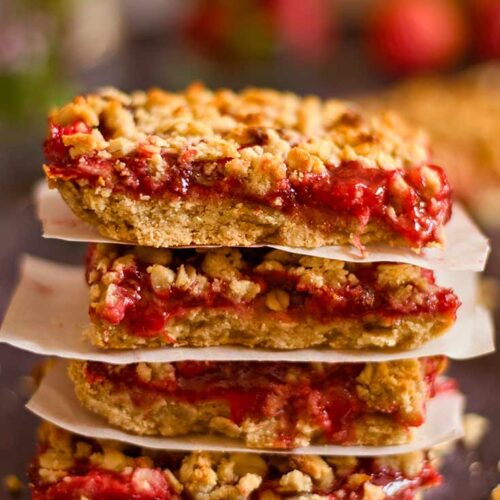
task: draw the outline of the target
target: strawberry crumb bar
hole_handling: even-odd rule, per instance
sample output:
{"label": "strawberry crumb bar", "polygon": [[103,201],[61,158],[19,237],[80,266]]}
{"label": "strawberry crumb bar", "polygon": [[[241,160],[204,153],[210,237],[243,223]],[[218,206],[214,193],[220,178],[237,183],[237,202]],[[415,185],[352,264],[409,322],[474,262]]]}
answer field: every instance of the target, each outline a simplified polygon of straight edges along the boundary
{"label": "strawberry crumb bar", "polygon": [[99,244],[90,246],[87,255],[87,278],[90,289],[90,311],[91,325],[87,333],[94,345],[107,348],[127,348],[169,346],[213,346],[231,344],[255,347],[290,349],[318,346],[333,348],[413,348],[441,334],[454,323],[459,301],[451,290],[436,285],[432,271],[405,264],[376,263],[360,264],[299,255],[278,250],[221,248],[207,250],[181,249],[173,250],[117,245]]}
{"label": "strawberry crumb bar", "polygon": [[153,246],[211,245],[242,246],[265,244],[311,247],[352,243],[359,247],[373,241],[418,248],[443,244],[442,230],[451,213],[451,191],[443,170],[431,164],[427,148],[420,134],[416,134],[392,114],[366,115],[352,103],[335,100],[322,101],[314,96],[305,97],[264,89],[248,89],[238,93],[225,89],[211,91],[196,83],[178,94],[155,89],[125,94],[110,88],[76,98],[50,115],[48,137],[45,143],[45,170],[50,186],[58,189],[76,215],[93,225],[106,237],[135,244]]}
{"label": "strawberry crumb bar", "polygon": [[94,440],[72,434],[44,422],[39,431],[39,451],[30,469],[30,483],[33,500],[102,500],[106,499],[123,500],[133,499],[138,500],[284,500],[288,499],[315,500],[417,500],[420,491],[441,484],[441,478],[430,462],[425,452],[414,452],[409,454],[374,458],[302,456],[279,456],[236,453],[217,453],[197,452],[186,454],[141,449],[116,442]]}
{"label": "strawberry crumb bar", "polygon": [[242,440],[249,448],[287,449],[321,443],[348,445],[387,445],[408,443],[412,438],[412,430],[424,422],[426,401],[444,387],[437,377],[446,368],[446,358],[436,357],[380,363],[347,363],[325,364],[320,363],[208,362],[142,363],[122,365],[72,360],[69,370],[78,397],[84,406],[123,430],[140,435],[178,436],[187,434],[211,432]]}

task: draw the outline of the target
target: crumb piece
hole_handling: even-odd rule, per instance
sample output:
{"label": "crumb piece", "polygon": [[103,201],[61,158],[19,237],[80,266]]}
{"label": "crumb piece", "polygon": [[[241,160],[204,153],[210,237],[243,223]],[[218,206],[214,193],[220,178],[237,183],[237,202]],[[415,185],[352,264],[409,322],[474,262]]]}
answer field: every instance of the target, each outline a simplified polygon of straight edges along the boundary
{"label": "crumb piece", "polygon": [[236,423],[229,419],[221,416],[218,416],[211,419],[209,425],[210,429],[227,436],[232,438],[236,438],[240,437],[241,433],[241,429]]}
{"label": "crumb piece", "polygon": [[421,451],[414,451],[402,455],[392,456],[387,456],[379,457],[375,459],[378,466],[382,468],[397,469],[402,471],[407,477],[415,477],[420,473],[424,460],[424,453]]}
{"label": "crumb piece", "polygon": [[382,487],[375,485],[369,482],[364,483],[363,495],[362,500],[385,500],[386,496]]}
{"label": "crumb piece", "polygon": [[347,481],[349,485],[352,489],[356,489],[360,487],[370,479],[370,475],[363,473],[355,473],[351,475],[350,475]]}
{"label": "crumb piece", "polygon": [[483,469],[483,465],[482,463],[478,461],[473,461],[469,466],[469,473],[472,475],[480,474],[481,473]]}
{"label": "crumb piece", "polygon": [[173,254],[172,250],[160,248],[156,248],[139,246],[135,246],[133,249],[134,254],[142,261],[148,264],[158,264],[164,266],[169,266],[172,262],[173,258]]}
{"label": "crumb piece", "polygon": [[256,454],[238,453],[234,453],[230,455],[230,460],[233,464],[233,468],[234,472],[237,476],[241,477],[247,474],[252,474],[264,477],[268,474],[268,468],[267,464],[263,458]]}
{"label": "crumb piece", "polygon": [[5,476],[3,481],[5,489],[10,495],[15,496],[19,495],[22,490],[23,490],[24,486],[21,480],[17,476],[13,474],[8,474],[10,475]]}
{"label": "crumb piece", "polygon": [[279,289],[273,289],[267,294],[265,302],[267,307],[271,310],[277,312],[283,311],[287,309],[289,305],[290,301],[290,296],[286,291]]}
{"label": "crumb piece", "polygon": [[177,278],[176,276],[175,286],[182,289],[186,289],[190,287],[195,281],[197,276],[197,272],[194,266],[181,264],[177,272]]}
{"label": "crumb piece", "polygon": [[292,456],[290,460],[293,465],[298,469],[307,474],[311,477],[316,487],[320,490],[325,491],[329,489],[333,483],[335,478],[332,468],[326,463],[324,459],[318,456],[308,455],[301,456]]}
{"label": "crumb piece", "polygon": [[259,488],[262,482],[262,477],[256,474],[247,473],[240,479],[237,486],[242,495],[248,496],[254,491]]}
{"label": "crumb piece", "polygon": [[229,283],[229,289],[231,297],[236,300],[240,301],[251,301],[259,294],[261,290],[260,286],[252,281],[248,280],[244,280],[232,279]]}
{"label": "crumb piece", "polygon": [[217,474],[212,468],[212,462],[209,453],[200,453],[187,456],[183,461],[182,465],[179,472],[179,480],[183,483],[187,493],[196,497],[199,494],[207,493],[213,490],[217,484]]}
{"label": "crumb piece", "polygon": [[159,264],[155,264],[148,267],[147,270],[150,275],[151,284],[155,292],[161,292],[169,290],[172,285],[176,279],[176,275],[173,270],[169,268]]}
{"label": "crumb piece", "polygon": [[464,416],[463,420],[464,430],[464,436],[462,440],[466,449],[470,450],[478,447],[481,443],[490,426],[489,420],[482,416],[474,413],[469,413]]}
{"label": "crumb piece", "polygon": [[500,500],[500,484],[493,489],[491,493],[490,500]]}
{"label": "crumb piece", "polygon": [[332,456],[326,458],[327,463],[334,467],[335,471],[338,476],[345,477],[352,473],[358,464],[358,458],[351,456],[342,457]]}
{"label": "crumb piece", "polygon": [[298,470],[294,470],[282,476],[279,481],[279,485],[280,491],[287,493],[300,493],[302,492],[307,493],[312,491],[312,482],[311,477],[305,474]]}

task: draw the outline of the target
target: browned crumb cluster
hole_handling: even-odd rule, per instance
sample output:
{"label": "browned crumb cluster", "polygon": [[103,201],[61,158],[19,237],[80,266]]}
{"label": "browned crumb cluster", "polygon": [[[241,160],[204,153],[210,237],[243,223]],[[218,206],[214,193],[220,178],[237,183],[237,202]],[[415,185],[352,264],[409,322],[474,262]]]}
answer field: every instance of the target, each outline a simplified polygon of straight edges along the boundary
{"label": "browned crumb cluster", "polygon": [[[71,102],[53,112],[50,116],[51,123],[63,126],[71,125],[79,120],[93,131],[90,135],[77,130],[63,136],[64,145],[70,148],[69,153],[72,158],[96,153],[100,159],[123,158],[146,144],[157,169],[165,168],[159,153],[179,155],[196,147],[196,156],[188,158],[192,161],[234,159],[225,166],[228,175],[239,174],[258,194],[266,190],[266,185],[277,178],[301,176],[309,172],[320,173],[325,171],[325,164],[335,165],[345,161],[358,161],[368,168],[395,169],[424,163],[429,156],[421,135],[408,128],[394,114],[366,115],[353,103],[337,100],[322,101],[314,95],[302,98],[294,94],[266,89],[251,88],[239,93],[226,89],[212,91],[194,83],[183,92],[173,93],[157,89],[138,91],[128,95],[109,87],[92,94],[77,97]],[[106,130],[107,141],[103,136],[101,130]]]}

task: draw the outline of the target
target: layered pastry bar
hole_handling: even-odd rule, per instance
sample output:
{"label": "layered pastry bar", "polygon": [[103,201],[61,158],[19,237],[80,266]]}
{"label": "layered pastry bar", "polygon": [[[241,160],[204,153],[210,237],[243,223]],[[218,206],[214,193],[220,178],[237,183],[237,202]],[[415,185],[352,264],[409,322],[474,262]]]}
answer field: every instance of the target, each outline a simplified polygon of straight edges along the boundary
{"label": "layered pastry bar", "polygon": [[90,246],[87,255],[87,278],[90,289],[90,310],[91,325],[87,333],[95,345],[108,348],[126,348],[168,346],[213,346],[230,344],[254,347],[289,349],[322,346],[332,348],[413,348],[444,332],[454,322],[459,301],[451,290],[436,285],[432,271],[405,264],[377,263],[352,263],[306,256],[266,248],[234,249],[181,249],[173,250],[117,245],[99,244]]}
{"label": "layered pastry bar", "polygon": [[415,500],[422,490],[440,484],[441,479],[424,452],[415,452],[404,455],[373,458],[266,455],[198,452],[187,454],[143,450],[112,441],[97,441],[70,434],[49,424],[43,424],[39,432],[39,452],[31,467],[30,476],[33,500],[99,500],[106,499],[123,500],[132,498],[136,500],[281,500],[289,499],[314,500]]}
{"label": "layered pastry bar", "polygon": [[196,83],[178,94],[155,89],[127,95],[113,89],[105,89],[93,94],[80,96],[50,114],[48,138],[45,143],[45,170],[50,186],[58,189],[75,214],[96,227],[105,237],[146,246],[218,245],[241,246],[268,244],[308,247],[351,243],[361,248],[365,243],[382,242],[416,248],[443,244],[443,225],[451,215],[451,189],[442,169],[432,164],[424,140],[391,114],[367,115],[351,103],[335,100],[322,101],[314,96],[304,97],[263,89],[248,89],[238,93],[224,89],[213,92]]}
{"label": "layered pastry bar", "polygon": [[312,444],[362,445],[379,445],[402,444],[411,441],[413,429],[425,422],[426,402],[444,387],[438,376],[445,368],[447,359],[440,357],[378,363],[336,363],[332,364],[272,362],[209,362],[139,363],[120,365],[86,361],[71,361],[69,371],[77,396],[84,406],[121,429],[139,435],[177,436],[195,433],[213,433],[241,440],[249,448],[289,449]]}

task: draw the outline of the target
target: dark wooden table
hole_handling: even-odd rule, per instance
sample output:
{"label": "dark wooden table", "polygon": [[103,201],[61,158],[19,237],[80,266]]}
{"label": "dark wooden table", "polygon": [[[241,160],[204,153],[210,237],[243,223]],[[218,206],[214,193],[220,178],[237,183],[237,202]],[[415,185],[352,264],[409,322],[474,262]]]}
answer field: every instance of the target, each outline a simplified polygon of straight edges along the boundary
{"label": "dark wooden table", "polygon": [[[191,80],[201,78],[213,85],[239,87],[249,84],[265,85],[291,89],[302,93],[315,92],[325,95],[350,94],[380,85],[380,81],[367,73],[357,61],[349,47],[344,47],[332,68],[319,70],[294,67],[285,62],[278,66],[229,65],[218,67],[197,66],[177,52],[171,52],[168,48],[146,43],[126,52],[111,63],[85,75],[82,86],[89,88],[111,82],[127,89],[157,84],[175,89]],[[33,183],[40,174],[42,130],[40,117],[35,118],[35,127],[1,134],[0,163],[0,316],[5,310],[16,278],[18,257],[24,252],[65,262],[76,263],[81,261],[84,249],[83,245],[41,239],[39,226],[34,216],[30,193]],[[468,399],[467,410],[479,413],[490,419],[492,428],[478,450],[469,453],[459,447],[445,462],[443,469],[446,483],[426,497],[436,500],[476,500],[487,499],[491,490],[500,480],[499,466],[500,450],[500,353],[469,361],[452,363],[451,375],[457,378]],[[37,356],[0,344],[0,479],[9,474],[15,474],[24,479],[26,467],[34,452],[37,420],[23,408],[29,393],[29,380],[27,376],[35,364],[42,360]],[[488,276],[500,277],[500,242],[500,233],[491,235],[494,249],[488,267]],[[169,61],[175,63],[175,71],[167,71]],[[7,498],[6,492],[0,489],[0,498]],[[22,498],[29,498],[26,491]]]}

